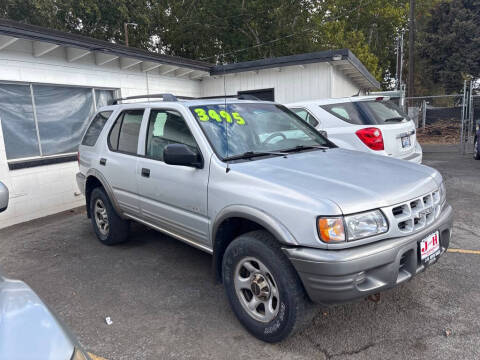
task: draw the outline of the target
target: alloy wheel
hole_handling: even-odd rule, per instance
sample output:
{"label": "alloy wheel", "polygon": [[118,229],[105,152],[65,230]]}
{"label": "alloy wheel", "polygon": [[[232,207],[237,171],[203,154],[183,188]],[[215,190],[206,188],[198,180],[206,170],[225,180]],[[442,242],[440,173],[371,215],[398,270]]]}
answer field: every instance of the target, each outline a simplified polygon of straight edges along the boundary
{"label": "alloy wheel", "polygon": [[267,323],[274,319],[279,310],[280,304],[279,291],[275,280],[270,270],[259,260],[253,257],[246,257],[241,260],[236,267],[235,272],[234,283],[237,296],[242,306],[249,316],[258,321]]}
{"label": "alloy wheel", "polygon": [[99,230],[102,235],[107,236],[109,232],[109,223],[108,214],[105,206],[102,200],[98,198],[95,202],[94,211],[95,221],[97,226]]}

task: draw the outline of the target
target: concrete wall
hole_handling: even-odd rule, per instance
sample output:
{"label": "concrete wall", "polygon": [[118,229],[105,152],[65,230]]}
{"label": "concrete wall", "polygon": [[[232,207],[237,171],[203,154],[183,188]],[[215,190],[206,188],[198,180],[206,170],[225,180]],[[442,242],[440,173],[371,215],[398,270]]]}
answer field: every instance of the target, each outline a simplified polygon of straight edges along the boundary
{"label": "concrete wall", "polygon": [[[186,96],[200,96],[200,81],[159,75],[155,69],[148,73],[142,72],[139,65],[126,70],[121,70],[118,59],[102,66],[95,65],[94,55],[90,54],[79,60],[71,63],[67,61],[64,48],[58,48],[44,56],[35,59],[32,54],[32,42],[24,40],[19,40],[14,44],[0,52],[0,82],[15,82],[38,83],[119,89],[122,96],[168,92]],[[6,155],[1,126],[0,127],[0,180],[8,186],[10,191],[10,205],[8,210],[0,215],[0,228],[52,214],[84,204],[83,196],[74,195],[78,192],[75,177],[78,167],[76,162],[65,163],[18,170],[9,170]]]}

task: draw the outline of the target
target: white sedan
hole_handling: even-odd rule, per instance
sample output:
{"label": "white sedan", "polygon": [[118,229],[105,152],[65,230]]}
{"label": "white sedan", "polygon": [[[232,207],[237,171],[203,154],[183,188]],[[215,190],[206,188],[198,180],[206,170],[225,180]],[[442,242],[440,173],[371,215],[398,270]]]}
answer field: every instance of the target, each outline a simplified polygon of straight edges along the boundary
{"label": "white sedan", "polygon": [[415,123],[398,106],[387,97],[361,96],[346,98],[313,100],[288,104],[286,106],[292,110],[305,121],[320,131],[325,131],[329,139],[339,147],[384,155],[418,163],[422,163],[422,149],[416,138]]}

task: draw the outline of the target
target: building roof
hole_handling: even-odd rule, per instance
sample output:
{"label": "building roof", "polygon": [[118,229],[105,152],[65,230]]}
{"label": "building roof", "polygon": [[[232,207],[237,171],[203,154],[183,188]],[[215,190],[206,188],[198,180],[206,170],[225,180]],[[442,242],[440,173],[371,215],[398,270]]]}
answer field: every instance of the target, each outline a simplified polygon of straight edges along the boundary
{"label": "building roof", "polygon": [[214,66],[210,73],[213,75],[219,75],[240,72],[282,67],[286,66],[303,65],[322,62],[328,62],[345,72],[348,69],[347,74],[356,72],[365,78],[365,84],[366,88],[380,88],[380,84],[353,53],[348,49],[341,49],[337,50],[331,50],[278,57],[257,60],[231,64]]}
{"label": "building roof", "polygon": [[215,65],[201,61],[155,53],[136,48],[79,35],[4,19],[0,19],[0,51],[20,38],[33,41],[34,56],[40,57],[60,46],[67,47],[67,58],[70,63],[90,53],[95,53],[97,65],[102,65],[110,61],[120,58],[121,68],[126,69],[140,63],[142,71],[148,71],[160,67],[162,75],[169,73],[179,77],[189,76],[190,79],[200,79],[207,76],[219,75],[258,70],[324,62],[328,62],[348,77],[361,88],[367,90],[380,88],[380,84],[351,51],[346,49],[324,51],[272,58],[222,65]]}
{"label": "building roof", "polygon": [[171,65],[199,70],[209,71],[213,65],[206,62],[155,53],[132,47],[128,47],[123,45],[80,35],[70,33],[4,19],[0,19],[0,34],[17,38],[22,38],[66,46],[71,46],[77,48],[129,57],[139,59],[146,61],[159,62]]}

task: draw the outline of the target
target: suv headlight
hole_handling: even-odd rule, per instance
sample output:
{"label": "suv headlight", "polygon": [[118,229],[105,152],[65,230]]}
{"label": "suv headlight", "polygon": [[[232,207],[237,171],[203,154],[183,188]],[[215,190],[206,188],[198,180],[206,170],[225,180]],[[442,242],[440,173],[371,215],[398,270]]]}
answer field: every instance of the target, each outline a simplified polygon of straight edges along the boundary
{"label": "suv headlight", "polygon": [[338,243],[357,240],[384,233],[388,231],[388,224],[386,218],[380,210],[371,211],[342,217],[319,217],[317,223],[318,233],[322,241],[329,243]]}
{"label": "suv headlight", "polygon": [[373,211],[347,216],[345,218],[345,222],[347,226],[348,232],[348,240],[356,240],[387,232],[388,228],[388,224],[386,218],[380,210]]}

